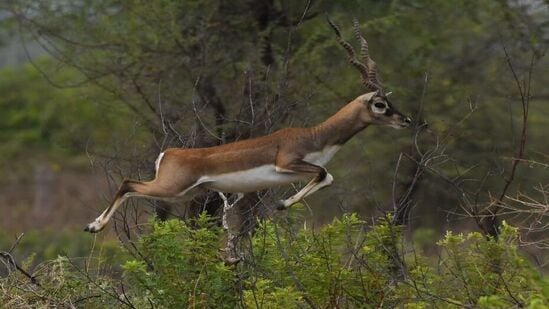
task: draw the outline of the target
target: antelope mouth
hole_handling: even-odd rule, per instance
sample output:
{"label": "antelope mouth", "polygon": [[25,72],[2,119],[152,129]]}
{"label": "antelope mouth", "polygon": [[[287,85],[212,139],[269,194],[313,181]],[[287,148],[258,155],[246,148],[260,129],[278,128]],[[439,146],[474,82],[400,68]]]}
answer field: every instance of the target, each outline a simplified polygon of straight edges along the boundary
{"label": "antelope mouth", "polygon": [[407,117],[404,117],[400,123],[398,124],[399,128],[406,128],[410,126],[412,122],[411,118]]}
{"label": "antelope mouth", "polygon": [[400,122],[402,123],[397,123],[389,125],[393,128],[398,129],[404,129],[410,127],[410,123],[406,122]]}

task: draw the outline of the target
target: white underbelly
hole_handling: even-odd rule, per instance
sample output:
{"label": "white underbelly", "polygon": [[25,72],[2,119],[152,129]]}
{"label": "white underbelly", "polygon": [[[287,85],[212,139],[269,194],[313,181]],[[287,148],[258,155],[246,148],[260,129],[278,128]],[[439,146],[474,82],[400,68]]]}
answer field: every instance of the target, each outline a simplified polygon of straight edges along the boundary
{"label": "white underbelly", "polygon": [[216,191],[225,192],[227,193],[252,192],[272,187],[291,184],[291,183],[302,180],[307,180],[311,176],[277,172],[274,165],[264,165],[258,167],[238,172],[234,172],[211,176],[204,176],[199,181],[203,183],[202,187]]}

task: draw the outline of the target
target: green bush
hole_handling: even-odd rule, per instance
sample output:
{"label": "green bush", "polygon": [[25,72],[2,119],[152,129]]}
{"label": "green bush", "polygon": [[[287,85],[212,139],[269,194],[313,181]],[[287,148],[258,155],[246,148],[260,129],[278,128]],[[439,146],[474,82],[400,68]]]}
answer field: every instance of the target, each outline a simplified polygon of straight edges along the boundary
{"label": "green bush", "polygon": [[193,307],[197,305],[201,307],[220,307],[232,308],[236,307],[237,295],[233,279],[235,275],[229,267],[225,266],[218,256],[220,231],[218,227],[212,224],[209,218],[203,215],[196,222],[196,228],[192,228],[183,222],[175,220],[164,222],[153,222],[151,233],[141,239],[139,245],[140,249],[146,260],[131,260],[124,263],[125,277],[136,293],[135,297],[142,303],[146,305],[149,301],[158,306],[165,308]]}
{"label": "green bush", "polygon": [[123,274],[107,272],[90,264],[78,266],[66,257],[60,257],[39,267],[40,288],[16,271],[0,281],[0,302],[11,307],[42,307],[79,305],[86,307],[133,307],[178,308],[192,307],[233,308],[237,307],[266,308],[324,307],[363,308],[396,307],[411,308],[444,307],[506,308],[511,307],[548,308],[549,282],[538,273],[520,253],[517,247],[517,230],[504,223],[499,240],[487,239],[478,233],[456,234],[450,232],[437,243],[440,249],[438,255],[428,256],[401,238],[401,229],[390,224],[390,217],[380,219],[374,226],[368,226],[355,214],[346,215],[319,229],[304,229],[299,218],[290,217],[283,222],[261,222],[251,239],[242,241],[243,261],[235,266],[226,266],[219,255],[224,233],[206,216],[201,216],[192,225],[175,220],[151,223],[151,231],[135,244],[139,258],[126,259],[122,264]]}

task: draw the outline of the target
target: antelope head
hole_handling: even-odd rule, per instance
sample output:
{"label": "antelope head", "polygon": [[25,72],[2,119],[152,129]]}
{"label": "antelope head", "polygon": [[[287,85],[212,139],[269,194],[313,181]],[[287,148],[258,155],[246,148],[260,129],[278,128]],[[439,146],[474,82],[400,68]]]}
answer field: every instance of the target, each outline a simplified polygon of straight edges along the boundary
{"label": "antelope head", "polygon": [[360,73],[362,82],[370,92],[359,96],[356,100],[360,101],[364,107],[361,117],[364,121],[369,123],[389,126],[398,129],[407,128],[411,123],[411,119],[400,112],[396,109],[388,98],[391,92],[385,92],[381,83],[380,83],[377,71],[377,64],[370,58],[367,40],[361,35],[359,24],[356,18],[353,22],[353,28],[355,36],[360,43],[360,61],[357,57],[352,45],[343,39],[339,29],[328,17],[328,22],[335,32],[337,41],[347,52],[349,61]]}

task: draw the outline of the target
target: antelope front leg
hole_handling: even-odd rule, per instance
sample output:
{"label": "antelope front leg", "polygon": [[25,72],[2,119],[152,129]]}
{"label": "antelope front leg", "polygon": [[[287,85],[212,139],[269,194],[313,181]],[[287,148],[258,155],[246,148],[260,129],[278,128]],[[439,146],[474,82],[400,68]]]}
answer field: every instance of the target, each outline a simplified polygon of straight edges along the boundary
{"label": "antelope front leg", "polygon": [[300,159],[294,160],[287,164],[283,164],[285,160],[281,159],[280,166],[277,161],[277,168],[280,172],[285,173],[311,174],[315,176],[308,184],[297,193],[288,199],[281,200],[278,209],[281,210],[285,209],[298,202],[305,197],[317,191],[322,188],[330,185],[333,181],[333,176],[327,172],[325,168]]}
{"label": "antelope front leg", "polygon": [[281,200],[280,203],[279,210],[285,209],[298,202],[304,198],[327,186],[331,185],[333,182],[333,177],[331,174],[327,173],[325,177],[319,182],[316,178],[310,181],[307,185],[294,195],[284,200]]}

